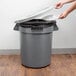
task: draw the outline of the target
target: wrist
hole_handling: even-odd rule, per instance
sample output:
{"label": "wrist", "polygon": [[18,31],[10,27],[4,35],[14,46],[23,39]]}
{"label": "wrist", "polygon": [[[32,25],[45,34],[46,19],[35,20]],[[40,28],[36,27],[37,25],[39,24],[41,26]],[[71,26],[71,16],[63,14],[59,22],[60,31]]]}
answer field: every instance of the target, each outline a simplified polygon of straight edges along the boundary
{"label": "wrist", "polygon": [[63,5],[74,1],[76,0],[61,0],[61,2]]}

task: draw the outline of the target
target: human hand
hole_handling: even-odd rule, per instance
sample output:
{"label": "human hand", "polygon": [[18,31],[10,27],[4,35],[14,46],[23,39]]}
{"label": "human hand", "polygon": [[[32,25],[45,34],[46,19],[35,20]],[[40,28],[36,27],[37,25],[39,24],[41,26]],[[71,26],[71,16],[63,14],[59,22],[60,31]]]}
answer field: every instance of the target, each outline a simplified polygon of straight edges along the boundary
{"label": "human hand", "polygon": [[64,19],[69,13],[66,11],[64,11],[59,17],[59,19]]}
{"label": "human hand", "polygon": [[63,2],[58,2],[57,4],[56,2],[55,8],[57,9],[61,8],[64,4]]}
{"label": "human hand", "polygon": [[57,9],[61,8],[64,4],[69,3],[76,1],[76,0],[61,0],[55,4],[55,8]]}

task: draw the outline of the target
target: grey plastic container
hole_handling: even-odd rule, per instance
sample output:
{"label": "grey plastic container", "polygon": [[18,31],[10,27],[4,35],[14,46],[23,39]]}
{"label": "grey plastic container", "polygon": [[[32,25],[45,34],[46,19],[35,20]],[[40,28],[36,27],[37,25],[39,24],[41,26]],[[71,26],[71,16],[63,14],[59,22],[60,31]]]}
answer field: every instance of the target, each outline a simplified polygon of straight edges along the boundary
{"label": "grey plastic container", "polygon": [[23,65],[29,67],[35,68],[39,68],[44,67],[50,64],[51,60],[51,56],[52,44],[52,33],[53,31],[58,30],[58,28],[56,24],[56,21],[49,21],[39,19],[35,19],[25,22],[21,23],[17,23],[15,27],[14,26],[14,30],[19,30],[20,32],[21,41],[20,39],[21,45],[21,60]]}

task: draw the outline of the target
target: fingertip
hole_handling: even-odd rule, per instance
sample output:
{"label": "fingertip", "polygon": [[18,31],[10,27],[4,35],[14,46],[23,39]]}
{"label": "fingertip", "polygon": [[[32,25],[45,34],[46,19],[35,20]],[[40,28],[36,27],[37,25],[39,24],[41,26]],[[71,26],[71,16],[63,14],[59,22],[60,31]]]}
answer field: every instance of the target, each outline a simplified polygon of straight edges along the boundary
{"label": "fingertip", "polygon": [[59,17],[59,19],[63,19],[62,13]]}
{"label": "fingertip", "polygon": [[60,16],[59,19],[64,19],[65,17],[64,16]]}

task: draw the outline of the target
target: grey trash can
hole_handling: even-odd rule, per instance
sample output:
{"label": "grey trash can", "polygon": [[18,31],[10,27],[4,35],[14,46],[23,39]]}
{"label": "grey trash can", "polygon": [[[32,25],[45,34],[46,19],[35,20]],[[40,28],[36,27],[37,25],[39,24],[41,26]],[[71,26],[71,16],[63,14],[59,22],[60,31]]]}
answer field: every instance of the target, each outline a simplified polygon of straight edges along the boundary
{"label": "grey trash can", "polygon": [[41,19],[34,19],[21,23],[17,23],[15,27],[14,26],[14,30],[16,30],[20,31],[21,42],[20,40],[21,44],[21,60],[23,65],[29,67],[35,68],[39,68],[44,67],[50,64],[51,60],[51,56],[52,44],[52,32],[56,30],[58,30],[58,28],[56,24],[56,21],[48,21]]}

